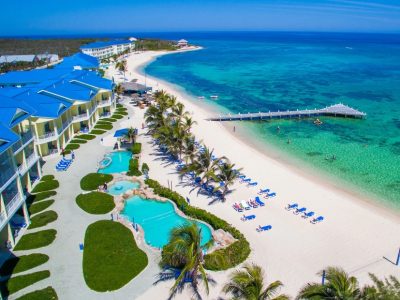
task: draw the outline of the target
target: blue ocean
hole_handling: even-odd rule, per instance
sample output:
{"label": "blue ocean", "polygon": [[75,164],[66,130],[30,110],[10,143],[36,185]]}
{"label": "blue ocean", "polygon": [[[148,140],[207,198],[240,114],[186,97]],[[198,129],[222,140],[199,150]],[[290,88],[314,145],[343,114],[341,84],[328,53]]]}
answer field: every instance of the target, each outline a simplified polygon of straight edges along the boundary
{"label": "blue ocean", "polygon": [[[186,38],[190,43],[202,46],[204,50],[163,56],[145,68],[146,73],[181,86],[196,102],[198,96],[205,96],[203,101],[213,106],[216,112],[231,112],[236,113],[313,108],[319,108],[338,103],[343,103],[367,113],[367,118],[363,120],[322,117],[323,126],[315,126],[312,119],[253,122],[241,122],[251,133],[248,137],[256,140],[267,148],[271,146],[311,167],[335,178],[339,183],[372,196],[388,206],[400,208],[400,35],[381,34],[319,33],[300,33],[232,32],[228,33],[193,33],[171,34],[160,37],[175,39]],[[218,101],[211,100],[209,95],[219,95]]]}

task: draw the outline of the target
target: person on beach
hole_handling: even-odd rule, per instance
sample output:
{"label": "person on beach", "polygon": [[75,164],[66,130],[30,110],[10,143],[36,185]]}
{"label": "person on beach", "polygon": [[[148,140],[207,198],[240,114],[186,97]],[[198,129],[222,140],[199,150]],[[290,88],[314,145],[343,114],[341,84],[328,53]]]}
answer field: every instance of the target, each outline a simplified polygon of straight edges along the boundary
{"label": "person on beach", "polygon": [[61,153],[63,158],[65,158],[65,152],[64,148],[61,148]]}
{"label": "person on beach", "polygon": [[103,190],[106,191],[108,190],[108,186],[106,182],[103,184]]}
{"label": "person on beach", "polygon": [[71,152],[71,157],[73,161],[75,158],[75,154],[73,150]]}
{"label": "person on beach", "polygon": [[236,127],[234,125],[233,130],[234,133],[236,131]]}

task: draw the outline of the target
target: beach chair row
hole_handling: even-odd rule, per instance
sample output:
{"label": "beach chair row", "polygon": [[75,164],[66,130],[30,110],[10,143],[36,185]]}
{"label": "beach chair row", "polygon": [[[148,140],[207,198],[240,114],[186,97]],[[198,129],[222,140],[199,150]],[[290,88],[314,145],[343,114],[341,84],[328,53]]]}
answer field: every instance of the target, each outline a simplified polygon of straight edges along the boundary
{"label": "beach chair row", "polygon": [[72,159],[68,159],[62,158],[59,163],[55,167],[57,171],[66,171],[72,163],[73,160]]}
{"label": "beach chair row", "polygon": [[[268,231],[272,229],[272,225],[267,225],[263,226],[259,225],[256,229],[257,233],[258,232]],[[253,220],[256,218],[256,215],[243,215],[241,219],[242,221],[246,221]]]}
{"label": "beach chair row", "polygon": [[310,223],[315,224],[323,221],[324,219],[324,217],[323,216],[313,217],[315,216],[315,212],[311,211],[307,211],[307,208],[303,207],[298,207],[300,206],[296,203],[292,203],[294,204],[288,204],[285,209],[289,211],[291,211],[296,215],[300,215],[303,217],[301,218],[307,219],[312,218],[310,221]]}
{"label": "beach chair row", "polygon": [[260,207],[265,205],[265,203],[261,201],[260,197],[256,196],[254,200],[252,199],[251,199],[247,201],[244,200],[240,202],[234,203],[233,206],[234,209],[239,212],[243,212],[245,210],[250,210],[251,208],[255,208]]}

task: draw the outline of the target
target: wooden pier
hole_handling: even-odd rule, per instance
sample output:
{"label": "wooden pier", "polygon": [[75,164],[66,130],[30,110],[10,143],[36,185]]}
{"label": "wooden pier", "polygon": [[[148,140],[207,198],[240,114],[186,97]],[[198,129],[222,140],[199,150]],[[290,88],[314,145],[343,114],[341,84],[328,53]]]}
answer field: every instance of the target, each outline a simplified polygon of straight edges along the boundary
{"label": "wooden pier", "polygon": [[361,119],[366,117],[366,113],[362,112],[340,103],[327,107],[321,109],[307,110],[286,111],[266,112],[238,114],[233,114],[221,115],[207,119],[207,120],[212,121],[234,121],[257,120],[282,119],[287,118],[305,118],[323,116],[328,116],[350,118],[361,118]]}

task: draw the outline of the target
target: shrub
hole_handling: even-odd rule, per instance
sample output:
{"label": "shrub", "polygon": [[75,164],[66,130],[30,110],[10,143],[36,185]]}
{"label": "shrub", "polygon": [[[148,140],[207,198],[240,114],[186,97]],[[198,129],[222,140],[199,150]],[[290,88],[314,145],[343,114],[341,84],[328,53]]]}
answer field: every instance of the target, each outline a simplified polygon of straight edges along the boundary
{"label": "shrub", "polygon": [[49,229],[47,230],[39,231],[34,233],[24,234],[14,248],[15,251],[24,250],[28,250],[35,249],[47,246],[53,242],[56,236],[57,231],[53,229]]}
{"label": "shrub", "polygon": [[122,104],[118,103],[117,105],[116,103],[116,108],[124,108],[124,106]]}
{"label": "shrub", "polygon": [[113,113],[112,118],[119,119],[125,118],[123,117],[125,116],[118,114],[114,114]]}
{"label": "shrub", "polygon": [[49,286],[44,289],[34,291],[26,294],[16,299],[17,300],[56,300],[59,298],[58,297],[55,291],[52,287]]}
{"label": "shrub", "polygon": [[111,130],[113,127],[111,123],[109,124],[103,124],[95,125],[94,128],[96,129],[107,130]]}
{"label": "shrub", "polygon": [[142,173],[148,173],[149,171],[149,165],[148,167],[147,163],[143,163],[141,169]]}
{"label": "shrub", "polygon": [[8,295],[12,294],[24,288],[44,279],[50,277],[50,273],[47,269],[46,271],[41,271],[25,275],[21,275],[16,277],[10,278],[6,284],[6,289],[5,294]]}
{"label": "shrub", "polygon": [[119,115],[126,116],[129,114],[127,112],[123,111],[119,111],[117,110],[114,115],[116,114]]}
{"label": "shrub", "polygon": [[142,144],[140,143],[134,143],[131,148],[131,152],[134,154],[140,154],[141,152]]}
{"label": "shrub", "polygon": [[36,215],[31,218],[31,223],[28,228],[28,229],[32,229],[40,227],[42,227],[57,220],[58,216],[56,212],[51,210],[50,211],[46,211]]}
{"label": "shrub", "polygon": [[55,180],[55,179],[54,175],[44,175],[41,179],[41,181],[44,181]]}
{"label": "shrub", "polygon": [[99,135],[103,134],[107,131],[96,129],[92,129],[90,133],[92,134]]}
{"label": "shrub", "polygon": [[210,213],[202,209],[196,208],[188,205],[185,199],[179,194],[169,189],[162,186],[156,181],[151,179],[146,179],[146,184],[153,189],[156,194],[169,199],[175,202],[178,208],[180,208],[186,215],[196,219],[201,220],[209,224],[215,229],[221,229],[231,234],[237,241],[225,248],[213,252],[209,254],[205,255],[205,267],[210,270],[225,270],[236,266],[246,260],[250,253],[250,245],[242,233],[225,221]]}
{"label": "shrub", "polygon": [[106,182],[110,182],[113,178],[113,176],[109,174],[93,173],[89,173],[81,179],[80,184],[82,190],[89,191],[97,190],[99,186],[105,183]]}
{"label": "shrub", "polygon": [[129,171],[127,173],[128,176],[141,176],[142,174],[139,169],[139,164],[138,159],[130,159],[129,164]]}
{"label": "shrub", "polygon": [[95,135],[87,134],[81,134],[77,136],[75,136],[75,138],[85,140],[92,140],[96,138],[96,136]]}
{"label": "shrub", "polygon": [[71,150],[75,150],[80,148],[80,144],[73,143],[69,143],[65,148],[65,151]]}
{"label": "shrub", "polygon": [[83,271],[86,284],[92,289],[99,292],[105,292],[119,289],[130,281],[142,271],[147,266],[148,262],[147,256],[142,250],[138,248],[130,230],[122,224],[108,220],[102,220],[89,225],[85,233],[83,259]]}
{"label": "shrub", "polygon": [[87,142],[87,140],[75,138],[69,143],[80,144],[86,144]]}
{"label": "shrub", "polygon": [[4,262],[0,269],[0,276],[8,276],[12,274],[15,274],[26,271],[43,264],[49,260],[49,256],[44,254],[36,253],[32,253],[34,254],[25,255],[18,257],[14,257]]}
{"label": "shrub", "polygon": [[55,202],[53,199],[49,199],[51,200],[42,201],[38,203],[34,204],[30,206],[29,206],[28,210],[31,215],[38,213],[46,209],[50,206]]}
{"label": "shrub", "polygon": [[38,183],[32,191],[32,193],[35,193],[48,191],[56,189],[59,187],[59,182],[56,180],[48,180],[46,181],[42,181]]}
{"label": "shrub", "polygon": [[45,191],[47,192],[43,192],[35,194],[30,195],[27,199],[27,203],[30,204],[35,203],[48,198],[52,196],[54,196],[58,193],[55,191]]}
{"label": "shrub", "polygon": [[93,214],[103,214],[108,213],[113,210],[115,206],[113,196],[105,193],[99,192],[92,192],[85,194],[81,194],[76,197],[76,203],[80,208],[88,213]]}

